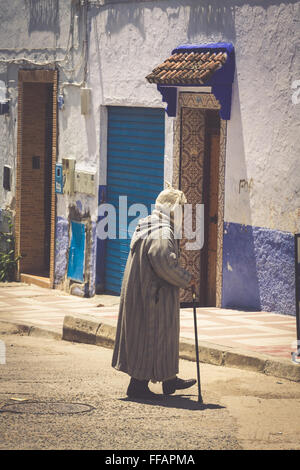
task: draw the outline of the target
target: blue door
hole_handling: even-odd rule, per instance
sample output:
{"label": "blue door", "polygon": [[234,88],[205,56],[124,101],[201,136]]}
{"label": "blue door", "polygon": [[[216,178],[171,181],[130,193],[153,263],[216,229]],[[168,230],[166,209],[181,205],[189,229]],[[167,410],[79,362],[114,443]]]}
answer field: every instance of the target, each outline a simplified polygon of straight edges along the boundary
{"label": "blue door", "polygon": [[84,278],[85,247],[85,224],[79,222],[71,221],[71,230],[72,232],[71,237],[71,241],[69,253],[68,268],[68,272],[67,277],[73,280],[83,282]]}
{"label": "blue door", "polygon": [[[115,206],[117,219],[117,239],[107,241],[105,283],[105,287],[107,291],[119,294],[130,245],[130,237],[125,238],[127,234],[127,225],[119,226],[119,196],[127,196],[127,208],[136,203],[146,205],[149,214],[159,192],[163,189],[164,167],[164,133],[165,111],[162,109],[150,108],[108,107],[108,136],[107,159],[107,202]],[[139,216],[139,212],[134,216],[128,216],[128,224]],[[132,235],[133,227],[131,227],[130,236]],[[119,238],[119,232],[124,238]]]}

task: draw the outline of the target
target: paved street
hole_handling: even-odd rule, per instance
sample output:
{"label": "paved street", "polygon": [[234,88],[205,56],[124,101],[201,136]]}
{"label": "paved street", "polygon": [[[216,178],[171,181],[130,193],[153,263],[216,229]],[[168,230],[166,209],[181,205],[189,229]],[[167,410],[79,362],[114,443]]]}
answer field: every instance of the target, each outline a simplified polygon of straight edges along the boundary
{"label": "paved street", "polygon": [[[261,353],[290,360],[292,352],[296,350],[296,320],[294,316],[284,315],[268,312],[254,312],[211,307],[211,308],[197,308],[197,317],[199,341]],[[0,287],[0,320],[35,326],[56,332],[61,334],[65,315],[87,314],[99,318],[103,323],[116,326],[117,322],[119,297],[115,296],[97,296],[90,298],[82,298],[67,294],[59,290],[46,289],[32,285],[17,283],[2,283]],[[180,333],[181,338],[194,339],[193,310],[185,307],[180,313],[181,319],[180,324],[181,328]]]}
{"label": "paved street", "polygon": [[[6,364],[0,365],[0,449],[102,449],[106,450],[173,449],[189,450],[198,449],[300,449],[299,438],[300,408],[300,388],[298,383],[243,370],[201,364],[201,374],[204,406],[197,405],[197,386],[191,387],[184,396],[178,392],[173,396],[146,403],[126,399],[127,376],[110,368],[112,350],[94,346],[14,334],[14,327],[1,325],[0,337],[6,346]],[[196,367],[194,362],[180,361],[180,377],[196,377]],[[151,384],[151,390],[161,394],[161,384]]]}

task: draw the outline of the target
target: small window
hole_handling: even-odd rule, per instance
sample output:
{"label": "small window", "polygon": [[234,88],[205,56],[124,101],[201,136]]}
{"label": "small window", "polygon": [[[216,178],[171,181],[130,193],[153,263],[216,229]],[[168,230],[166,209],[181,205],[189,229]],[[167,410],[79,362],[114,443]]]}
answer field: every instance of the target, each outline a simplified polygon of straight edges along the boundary
{"label": "small window", "polygon": [[10,191],[11,189],[11,168],[8,166],[4,166],[3,175],[3,188],[6,190]]}
{"label": "small window", "polygon": [[32,159],[32,169],[40,169],[40,157],[38,156],[33,156]]}

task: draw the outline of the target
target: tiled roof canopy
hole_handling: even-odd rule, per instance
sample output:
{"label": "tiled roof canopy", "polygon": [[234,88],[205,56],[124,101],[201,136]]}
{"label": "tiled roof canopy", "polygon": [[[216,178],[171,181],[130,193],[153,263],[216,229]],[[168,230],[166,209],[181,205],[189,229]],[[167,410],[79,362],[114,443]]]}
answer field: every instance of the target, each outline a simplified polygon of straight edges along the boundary
{"label": "tiled roof canopy", "polygon": [[151,83],[170,85],[201,85],[210,80],[213,74],[225,64],[227,57],[227,52],[212,52],[214,51],[202,52],[190,51],[188,52],[176,52],[153,70],[146,78]]}
{"label": "tiled roof canopy", "polygon": [[199,44],[186,44],[178,46],[172,51],[172,55],[162,63],[155,68],[146,78],[148,82],[157,84],[157,88],[162,96],[162,101],[167,103],[166,111],[169,117],[175,117],[177,112],[177,98],[179,87],[199,87],[199,91],[202,86],[211,87],[211,92],[216,98],[220,104],[220,115],[222,119],[230,119],[231,106],[232,86],[234,80],[235,68],[235,55],[233,43],[217,42],[219,43]]}

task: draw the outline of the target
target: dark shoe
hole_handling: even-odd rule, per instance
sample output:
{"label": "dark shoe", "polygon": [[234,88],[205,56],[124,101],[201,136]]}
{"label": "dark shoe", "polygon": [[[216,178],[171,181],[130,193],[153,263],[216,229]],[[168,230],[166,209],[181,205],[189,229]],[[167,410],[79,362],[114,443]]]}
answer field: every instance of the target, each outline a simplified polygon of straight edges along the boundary
{"label": "dark shoe", "polygon": [[172,394],[177,390],[181,390],[186,389],[196,384],[196,380],[192,379],[184,380],[177,377],[176,378],[163,382],[163,393],[168,395]]}
{"label": "dark shoe", "polygon": [[131,380],[127,390],[127,396],[130,398],[146,399],[151,400],[159,398],[159,395],[156,394],[150,391],[147,380],[143,381],[140,381],[136,379],[132,378],[131,379]]}

